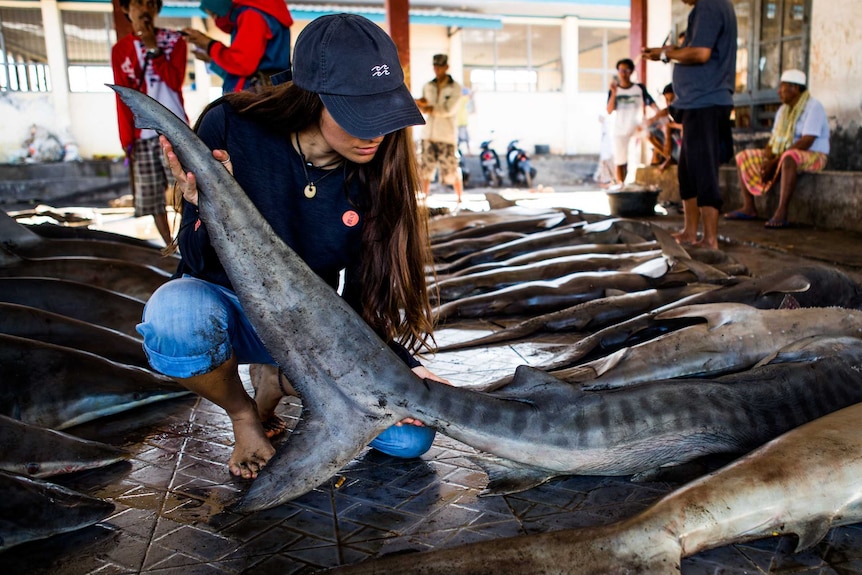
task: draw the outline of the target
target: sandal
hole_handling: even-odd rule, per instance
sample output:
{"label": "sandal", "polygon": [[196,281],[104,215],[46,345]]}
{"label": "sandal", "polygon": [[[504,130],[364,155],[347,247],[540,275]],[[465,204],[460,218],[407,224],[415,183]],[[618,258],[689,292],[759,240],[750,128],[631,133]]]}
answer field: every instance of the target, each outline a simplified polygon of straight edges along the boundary
{"label": "sandal", "polygon": [[742,220],[746,221],[758,219],[758,216],[749,214],[740,210],[737,210],[724,214],[724,218],[728,220]]}
{"label": "sandal", "polygon": [[792,227],[788,220],[784,219],[778,219],[772,218],[765,223],[765,228],[772,229],[780,229]]}

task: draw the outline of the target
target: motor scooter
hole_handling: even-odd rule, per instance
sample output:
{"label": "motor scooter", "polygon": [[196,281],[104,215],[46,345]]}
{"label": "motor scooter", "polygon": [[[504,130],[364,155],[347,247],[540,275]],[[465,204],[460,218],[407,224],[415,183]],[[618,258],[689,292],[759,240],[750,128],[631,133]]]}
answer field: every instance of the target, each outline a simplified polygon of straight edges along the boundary
{"label": "motor scooter", "polygon": [[503,173],[499,157],[496,151],[490,146],[491,140],[481,142],[479,158],[482,170],[482,174],[485,185],[491,187],[501,187],[503,180]]}
{"label": "motor scooter", "polygon": [[509,179],[513,186],[520,186],[531,187],[536,174],[536,169],[532,167],[530,159],[526,151],[518,147],[518,140],[512,140],[507,147],[506,159]]}

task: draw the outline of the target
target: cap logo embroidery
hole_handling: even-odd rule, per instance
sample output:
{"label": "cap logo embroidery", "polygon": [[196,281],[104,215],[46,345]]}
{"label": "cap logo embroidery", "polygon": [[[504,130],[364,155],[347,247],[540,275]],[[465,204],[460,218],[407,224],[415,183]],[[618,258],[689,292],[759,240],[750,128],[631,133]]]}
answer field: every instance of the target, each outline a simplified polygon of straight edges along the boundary
{"label": "cap logo embroidery", "polygon": [[390,75],[389,66],[384,64],[384,65],[375,66],[371,68],[372,76],[379,76]]}

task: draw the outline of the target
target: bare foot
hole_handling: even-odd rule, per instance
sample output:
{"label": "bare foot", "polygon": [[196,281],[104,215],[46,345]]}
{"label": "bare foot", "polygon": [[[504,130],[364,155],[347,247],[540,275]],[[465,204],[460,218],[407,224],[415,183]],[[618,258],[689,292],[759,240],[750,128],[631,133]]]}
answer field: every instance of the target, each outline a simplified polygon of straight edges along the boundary
{"label": "bare foot", "polygon": [[[266,437],[271,438],[286,432],[287,425],[283,419],[276,415],[275,411],[285,394],[296,396],[296,392],[280,371],[277,366],[264,364],[250,364],[249,369],[252,385],[255,391],[255,401],[260,420],[263,426]],[[283,378],[279,386],[279,377]]]}
{"label": "bare foot", "polygon": [[259,472],[273,456],[276,451],[265,434],[253,402],[249,403],[249,408],[235,417],[231,417],[235,440],[235,445],[228,464],[230,473],[235,476],[250,479],[256,478]]}
{"label": "bare foot", "polygon": [[717,240],[711,242],[704,239],[701,240],[696,242],[692,245],[695,247],[717,250],[719,249],[719,245]]}
{"label": "bare foot", "polygon": [[693,245],[697,243],[697,237],[695,233],[694,235],[686,233],[684,229],[683,231],[671,234],[674,239],[681,245]]}

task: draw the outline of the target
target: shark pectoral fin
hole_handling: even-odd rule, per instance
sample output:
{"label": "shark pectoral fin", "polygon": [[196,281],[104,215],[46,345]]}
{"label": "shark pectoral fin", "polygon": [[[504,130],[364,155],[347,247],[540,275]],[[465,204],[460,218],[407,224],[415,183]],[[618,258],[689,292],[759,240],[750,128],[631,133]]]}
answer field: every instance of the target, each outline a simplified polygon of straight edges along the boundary
{"label": "shark pectoral fin", "polygon": [[474,455],[467,458],[480,466],[489,477],[489,482],[485,489],[481,492],[480,496],[506,495],[525,491],[541,484],[558,475],[557,473],[524,465],[502,458],[486,455]]}
{"label": "shark pectoral fin", "polygon": [[399,420],[393,415],[372,415],[365,412],[346,411],[332,404],[344,398],[335,392],[326,410],[314,412],[309,410],[304,410],[303,416],[290,436],[283,444],[254,481],[244,496],[233,506],[233,510],[245,512],[270,508],[289,501],[310,491],[334,475],[361,452],[371,440]]}
{"label": "shark pectoral fin", "polygon": [[671,309],[660,313],[655,316],[655,320],[663,320],[681,318],[704,318],[710,331],[727,324],[744,322],[749,315],[760,311],[755,308],[746,304],[730,302],[724,302],[719,304],[712,303],[689,305]]}
{"label": "shark pectoral fin", "polygon": [[762,291],[763,294],[774,293],[801,293],[809,290],[811,286],[811,281],[803,275],[794,275],[783,279],[769,288]]}
{"label": "shark pectoral fin", "polygon": [[649,260],[636,266],[631,269],[631,273],[655,279],[665,276],[671,270],[671,265],[669,261],[665,256],[660,257]]}
{"label": "shark pectoral fin", "polygon": [[798,539],[795,551],[797,553],[810,548],[814,546],[823,539],[831,527],[831,521],[826,521],[821,518],[818,518],[804,524],[792,527],[791,531],[797,535]]}
{"label": "shark pectoral fin", "polygon": [[859,339],[851,336],[811,335],[793,342],[762,359],[753,368],[768,364],[789,363],[805,363],[832,356],[842,353],[847,348],[852,348],[859,345]]}

